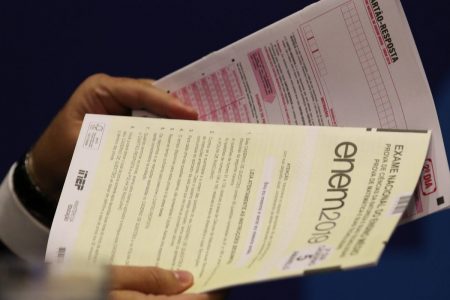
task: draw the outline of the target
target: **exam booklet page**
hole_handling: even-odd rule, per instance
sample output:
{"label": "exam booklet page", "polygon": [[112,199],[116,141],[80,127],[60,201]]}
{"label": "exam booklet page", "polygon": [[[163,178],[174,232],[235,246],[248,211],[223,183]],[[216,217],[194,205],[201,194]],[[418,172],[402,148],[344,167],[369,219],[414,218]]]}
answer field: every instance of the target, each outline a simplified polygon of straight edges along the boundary
{"label": "exam booklet page", "polygon": [[442,137],[433,100],[400,0],[322,0],[243,39],[209,55],[159,80],[155,84],[198,109],[200,120],[237,122],[368,127],[404,129],[429,129],[433,131],[432,142],[412,204],[405,215],[405,221],[421,217],[450,205],[449,170]]}
{"label": "exam booklet page", "polygon": [[339,270],[372,265],[376,262],[407,206],[416,186],[428,148],[431,133],[427,131],[398,131],[378,129],[206,122],[95,115],[87,115],[84,120],[53,223],[46,256],[46,261],[82,264],[115,264],[157,266],[169,269],[184,269],[192,272],[196,280],[191,292],[207,291],[239,284],[287,277],[328,270]]}

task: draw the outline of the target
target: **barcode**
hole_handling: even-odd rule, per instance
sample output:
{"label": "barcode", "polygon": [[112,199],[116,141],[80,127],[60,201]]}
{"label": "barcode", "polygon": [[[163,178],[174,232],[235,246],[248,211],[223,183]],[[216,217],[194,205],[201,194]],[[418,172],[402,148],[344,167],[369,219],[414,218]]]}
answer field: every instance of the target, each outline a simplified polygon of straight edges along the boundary
{"label": "barcode", "polygon": [[66,251],[66,248],[65,247],[61,247],[59,248],[58,249],[57,258],[58,262],[62,262],[64,259]]}
{"label": "barcode", "polygon": [[392,212],[392,214],[401,214],[405,211],[409,204],[411,197],[411,195],[406,195],[408,196],[403,196],[399,198]]}

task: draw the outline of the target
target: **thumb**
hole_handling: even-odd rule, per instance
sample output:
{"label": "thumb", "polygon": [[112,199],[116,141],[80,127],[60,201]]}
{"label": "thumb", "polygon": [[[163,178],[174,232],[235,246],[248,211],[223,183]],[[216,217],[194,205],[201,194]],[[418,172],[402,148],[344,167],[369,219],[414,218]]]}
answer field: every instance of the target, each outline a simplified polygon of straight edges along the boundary
{"label": "thumb", "polygon": [[135,291],[148,294],[162,294],[167,295],[178,294],[189,288],[193,283],[193,277],[191,273],[186,271],[171,271],[155,267],[143,267],[121,266],[113,266],[111,270],[111,290],[124,290]]}

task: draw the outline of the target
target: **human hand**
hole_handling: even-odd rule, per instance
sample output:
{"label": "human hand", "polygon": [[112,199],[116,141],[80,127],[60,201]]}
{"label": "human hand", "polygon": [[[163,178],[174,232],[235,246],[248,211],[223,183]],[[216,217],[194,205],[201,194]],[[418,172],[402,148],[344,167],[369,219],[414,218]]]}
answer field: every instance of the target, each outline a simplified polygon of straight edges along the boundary
{"label": "human hand", "polygon": [[202,294],[180,294],[193,285],[193,277],[191,273],[184,271],[170,271],[155,267],[141,267],[119,266],[113,266],[111,269],[111,290],[109,293],[109,300],[139,300],[143,299],[150,300],[162,299],[173,300],[216,300],[223,299],[223,295],[218,293]]}
{"label": "human hand", "polygon": [[177,99],[153,86],[151,80],[112,77],[102,74],[97,74],[88,78],[79,86],[36,143],[29,153],[28,171],[33,182],[38,186],[42,193],[56,204],[59,197],[75,146],[85,113],[100,114],[123,115],[130,114],[131,110],[138,109],[144,109],[155,114],[170,118],[191,119],[197,119],[197,112],[192,108],[182,103]]}

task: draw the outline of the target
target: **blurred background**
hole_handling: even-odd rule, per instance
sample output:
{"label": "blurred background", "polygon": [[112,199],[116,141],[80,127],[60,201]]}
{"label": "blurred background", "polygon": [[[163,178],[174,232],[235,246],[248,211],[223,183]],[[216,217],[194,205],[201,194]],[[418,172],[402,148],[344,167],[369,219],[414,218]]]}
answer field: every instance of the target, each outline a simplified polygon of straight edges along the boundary
{"label": "blurred background", "polygon": [[[13,162],[30,147],[81,81],[91,74],[101,72],[119,76],[159,78],[199,58],[282,18],[313,2],[299,0],[255,1],[245,0],[209,1],[154,0],[100,1],[29,1],[1,1],[0,6],[0,177],[4,176]],[[332,273],[241,287],[232,289],[230,299],[450,299],[450,233],[450,211],[444,211],[406,225],[400,226],[389,243],[377,267],[337,273]],[[434,97],[446,145],[450,148],[450,56],[450,22],[449,15],[450,1],[404,1],[403,3]]]}

